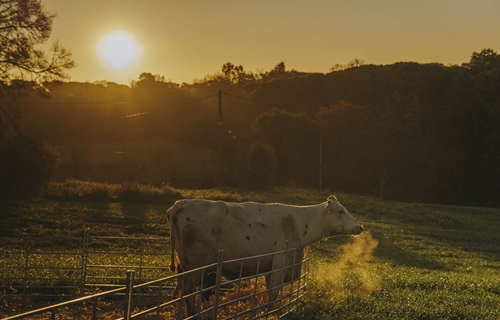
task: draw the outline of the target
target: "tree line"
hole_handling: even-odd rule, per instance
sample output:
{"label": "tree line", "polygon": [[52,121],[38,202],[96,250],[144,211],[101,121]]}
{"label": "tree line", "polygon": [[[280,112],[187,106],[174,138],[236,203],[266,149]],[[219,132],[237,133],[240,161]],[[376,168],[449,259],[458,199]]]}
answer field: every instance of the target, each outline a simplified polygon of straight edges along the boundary
{"label": "tree line", "polygon": [[[44,82],[45,93],[28,92],[21,96],[2,96],[1,104],[8,114],[18,115],[26,131],[43,138],[58,150],[62,161],[56,174],[57,178],[132,180],[144,183],[164,183],[182,187],[211,187],[217,184],[219,172],[218,131],[222,126],[224,184],[228,186],[254,188],[281,186],[315,188],[320,184],[330,190],[370,195],[392,200],[494,206],[499,206],[500,80],[500,56],[489,48],[472,54],[470,61],[459,66],[445,66],[441,64],[397,63],[389,65],[366,65],[358,60],[343,66],[335,65],[329,73],[305,73],[286,69],[283,61],[267,72],[255,74],[231,63],[224,64],[219,72],[189,84],[168,82],[164,76],[144,72],[128,86],[104,81],[100,83]],[[222,101],[223,123],[218,122],[218,102],[216,94],[220,88],[223,93]],[[4,91],[17,84],[3,84]]]}

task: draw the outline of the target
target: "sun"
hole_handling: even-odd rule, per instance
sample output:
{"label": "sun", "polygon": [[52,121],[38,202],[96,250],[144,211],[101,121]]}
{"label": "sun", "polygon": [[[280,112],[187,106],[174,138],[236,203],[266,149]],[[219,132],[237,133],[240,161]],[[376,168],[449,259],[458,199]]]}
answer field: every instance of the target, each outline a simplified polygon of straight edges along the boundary
{"label": "sun", "polygon": [[100,55],[110,64],[116,68],[123,68],[133,62],[137,55],[139,50],[138,46],[133,37],[122,32],[114,32],[104,37],[104,38],[99,47]]}

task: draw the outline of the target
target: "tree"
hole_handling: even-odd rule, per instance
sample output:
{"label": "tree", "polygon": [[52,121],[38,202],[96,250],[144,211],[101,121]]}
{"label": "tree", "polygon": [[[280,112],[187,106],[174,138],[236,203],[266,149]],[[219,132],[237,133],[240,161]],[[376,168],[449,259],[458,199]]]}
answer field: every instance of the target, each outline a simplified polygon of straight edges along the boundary
{"label": "tree", "polygon": [[242,65],[236,66],[230,62],[226,62],[222,67],[222,74],[223,72],[225,78],[229,80],[232,84],[241,84],[255,79],[253,74],[251,73],[246,73],[243,66]]}
{"label": "tree", "polygon": [[463,65],[471,70],[471,76],[466,83],[466,90],[469,91],[468,97],[472,103],[468,103],[464,106],[470,110],[470,117],[474,125],[472,135],[468,137],[469,143],[469,151],[471,163],[475,164],[471,170],[472,174],[469,174],[469,183],[478,187],[474,190],[479,203],[484,203],[484,199],[490,199],[489,205],[499,206],[500,180],[500,131],[499,127],[500,119],[500,94],[498,90],[500,86],[500,55],[491,49],[484,49],[479,52],[473,52],[470,63]]}
{"label": "tree", "polygon": [[58,154],[48,145],[43,141],[25,134],[19,134],[12,139],[0,144],[0,197],[5,198],[12,194],[33,194],[37,192],[41,186],[52,177],[58,158]]}
{"label": "tree", "polygon": [[64,79],[68,78],[65,70],[75,67],[75,63],[71,58],[71,52],[60,45],[57,41],[52,45],[51,54],[47,55],[43,50],[36,47],[47,41],[50,36],[55,15],[45,11],[40,0],[0,0],[0,81],[9,82],[16,79],[33,81],[38,84],[47,81]]}
{"label": "tree", "polygon": [[475,52],[472,54],[470,62],[462,65],[469,68],[473,70],[480,70],[489,69],[493,67],[493,65],[498,64],[499,58],[498,54],[492,49],[488,48],[489,49],[484,49],[479,52]]}
{"label": "tree", "polygon": [[250,145],[250,149],[246,150],[245,163],[245,179],[248,186],[259,189],[273,187],[275,180],[275,174],[277,167],[277,160],[274,148],[268,144],[258,141]]}
{"label": "tree", "polygon": [[292,113],[285,110],[272,109],[268,112],[264,112],[254,120],[251,130],[250,135],[256,141],[260,141],[274,150],[274,156],[269,158],[276,158],[276,163],[275,178],[278,185],[287,186],[292,186],[299,185],[305,187],[311,187],[316,185],[317,179],[317,161],[319,137],[316,128],[316,122],[308,115],[304,113]]}
{"label": "tree", "polygon": [[179,85],[175,83],[166,80],[164,76],[159,74],[153,74],[148,72],[144,72],[139,75],[139,81],[131,81],[131,87],[134,89],[144,90],[142,98],[151,100],[151,94],[165,93],[168,91],[179,88]]}
{"label": "tree", "polygon": [[353,60],[349,61],[346,65],[340,64],[338,64],[338,63],[331,67],[330,70],[331,72],[340,71],[356,67],[359,67],[365,65],[365,61],[362,59],[354,58]]}
{"label": "tree", "polygon": [[286,72],[286,68],[284,62],[281,62],[275,66],[272,70],[271,72],[273,73],[282,74]]}
{"label": "tree", "polygon": [[[11,95],[18,92],[19,87],[27,87],[31,89],[43,88],[44,82],[67,79],[66,70],[77,66],[71,58],[71,52],[63,47],[56,41],[53,45],[49,56],[38,46],[49,40],[55,15],[45,11],[40,0],[0,0],[0,95]],[[0,148],[0,192],[3,198],[7,193],[19,193],[30,194],[36,192],[51,176],[57,161],[57,154],[45,142],[30,135],[28,131],[21,126],[18,115],[20,110],[9,112],[6,107],[0,106],[1,117]]]}

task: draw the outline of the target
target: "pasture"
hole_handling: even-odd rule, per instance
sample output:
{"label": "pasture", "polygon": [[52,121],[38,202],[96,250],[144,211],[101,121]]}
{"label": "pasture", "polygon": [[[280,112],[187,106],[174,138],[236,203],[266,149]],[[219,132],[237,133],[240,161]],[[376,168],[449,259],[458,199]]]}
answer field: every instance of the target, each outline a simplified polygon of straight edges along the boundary
{"label": "pasture", "polygon": [[[366,232],[357,237],[335,237],[313,245],[311,249],[311,271],[309,291],[306,298],[289,318],[296,319],[500,319],[500,209],[389,202],[373,198],[333,192],[339,200],[365,228]],[[279,202],[293,204],[315,204],[325,201],[331,192],[299,189],[275,189],[263,192],[255,192],[227,189],[193,190],[179,190],[144,188],[128,188],[128,197],[113,196],[113,186],[83,183],[74,185],[71,192],[55,192],[56,187],[63,189],[68,187],[63,184],[55,185],[39,200],[4,200],[0,201],[0,236],[63,237],[80,236],[85,228],[91,229],[93,235],[139,237],[169,237],[165,211],[178,197],[218,199],[233,201]],[[0,306],[0,317],[11,313],[12,308],[19,309],[18,300],[2,294],[4,302]]]}

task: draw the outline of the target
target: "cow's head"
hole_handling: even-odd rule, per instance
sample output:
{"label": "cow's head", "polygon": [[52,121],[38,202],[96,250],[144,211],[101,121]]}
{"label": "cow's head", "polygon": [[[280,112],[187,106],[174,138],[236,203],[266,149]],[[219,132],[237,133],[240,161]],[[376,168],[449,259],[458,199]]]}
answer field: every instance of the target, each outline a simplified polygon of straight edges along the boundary
{"label": "cow's head", "polygon": [[358,223],[346,209],[345,207],[340,204],[336,197],[332,195],[328,199],[326,205],[327,209],[325,223],[327,223],[327,227],[331,235],[348,234],[352,234],[356,235],[361,233],[363,231],[363,227]]}

